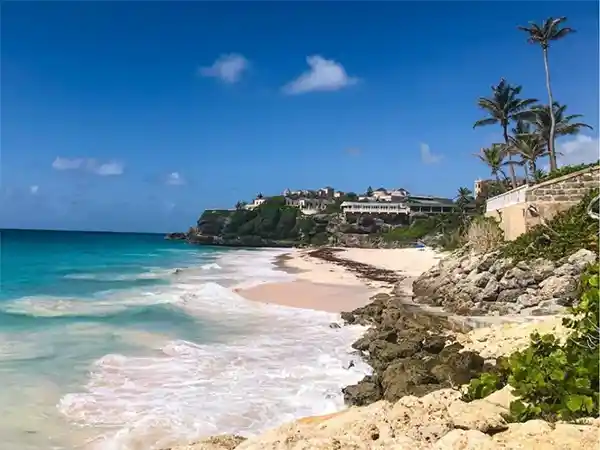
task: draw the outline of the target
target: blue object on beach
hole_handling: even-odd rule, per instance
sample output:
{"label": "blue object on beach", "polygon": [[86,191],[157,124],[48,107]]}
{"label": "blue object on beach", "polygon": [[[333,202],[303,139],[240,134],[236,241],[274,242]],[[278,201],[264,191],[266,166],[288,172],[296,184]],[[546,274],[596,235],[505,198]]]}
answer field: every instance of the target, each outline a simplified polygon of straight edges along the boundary
{"label": "blue object on beach", "polygon": [[417,248],[425,248],[425,245],[421,242],[417,242],[416,245]]}

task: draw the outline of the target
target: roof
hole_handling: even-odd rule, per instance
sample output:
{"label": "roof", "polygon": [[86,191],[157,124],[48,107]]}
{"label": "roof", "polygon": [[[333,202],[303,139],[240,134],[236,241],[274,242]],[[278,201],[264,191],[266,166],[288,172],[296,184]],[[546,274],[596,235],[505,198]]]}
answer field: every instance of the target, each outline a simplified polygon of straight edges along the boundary
{"label": "roof", "polygon": [[407,200],[407,203],[411,205],[434,206],[449,206],[454,205],[453,199],[444,198],[429,196],[414,196],[410,195]]}

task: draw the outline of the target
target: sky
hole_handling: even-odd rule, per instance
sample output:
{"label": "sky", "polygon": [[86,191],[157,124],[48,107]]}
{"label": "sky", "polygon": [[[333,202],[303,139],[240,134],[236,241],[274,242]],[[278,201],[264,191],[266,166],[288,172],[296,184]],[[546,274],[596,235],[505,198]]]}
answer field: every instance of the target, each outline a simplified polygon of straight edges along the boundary
{"label": "sky", "polygon": [[488,96],[501,77],[523,87],[522,96],[547,102],[542,54],[516,26],[563,15],[577,32],[550,46],[550,66],[555,100],[568,105],[568,113],[581,114],[594,130],[558,141],[564,164],[598,158],[598,3],[592,1],[478,2],[122,2],[3,2],[1,18],[1,130],[0,227],[160,232],[186,230],[206,208],[229,208],[239,200],[251,201],[258,192],[273,196],[286,189],[311,189],[330,185],[339,190],[363,192],[370,186],[408,189],[411,193],[453,197],[459,186],[472,187],[475,179],[490,176],[487,168],[472,155],[482,147],[502,139],[497,125],[473,130],[473,123],[485,116],[477,107],[477,97]]}

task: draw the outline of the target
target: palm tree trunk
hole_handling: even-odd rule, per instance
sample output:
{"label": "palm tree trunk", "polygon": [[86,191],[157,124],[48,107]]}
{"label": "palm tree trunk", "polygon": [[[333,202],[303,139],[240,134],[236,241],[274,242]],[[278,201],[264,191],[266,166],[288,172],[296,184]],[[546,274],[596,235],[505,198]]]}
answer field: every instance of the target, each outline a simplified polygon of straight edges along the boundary
{"label": "palm tree trunk", "polygon": [[549,160],[550,166],[550,170],[553,171],[557,169],[557,162],[555,150],[555,135],[556,121],[554,113],[553,102],[553,98],[551,86],[549,67],[548,56],[548,50],[546,46],[543,49],[544,62],[546,78],[546,84],[549,100],[549,109],[551,125],[550,128],[550,133],[548,143]]}
{"label": "palm tree trunk", "polygon": [[[517,188],[516,183],[516,176],[514,166],[512,163],[509,165],[511,176],[511,181],[513,189]],[[507,148],[508,150],[509,140],[507,128],[508,124],[503,124],[503,133],[505,141],[506,146],[507,144]],[[508,154],[508,158],[509,162],[513,162],[512,161],[512,155],[509,151]]]}
{"label": "palm tree trunk", "polygon": [[527,163],[526,161],[524,165],[523,163],[524,172],[525,174],[525,178],[528,183],[529,179],[529,173],[527,165]]}

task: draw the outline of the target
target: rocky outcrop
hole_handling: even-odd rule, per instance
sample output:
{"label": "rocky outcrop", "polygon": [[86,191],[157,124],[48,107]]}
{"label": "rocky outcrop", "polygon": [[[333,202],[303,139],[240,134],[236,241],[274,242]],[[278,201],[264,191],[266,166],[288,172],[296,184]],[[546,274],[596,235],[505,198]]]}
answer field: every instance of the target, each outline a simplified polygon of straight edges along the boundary
{"label": "rocky outcrop", "polygon": [[186,240],[187,238],[187,234],[182,232],[175,232],[173,233],[168,233],[165,237],[165,239],[170,240]]}
{"label": "rocky outcrop", "polygon": [[[507,423],[508,405],[513,397],[508,389],[499,391],[484,399],[466,403],[461,401],[459,391],[451,389],[442,389],[420,397],[406,396],[394,404],[384,400],[361,408],[353,407],[339,413],[305,419],[284,425],[257,437],[250,438],[237,446],[234,450],[372,450],[395,449],[428,450],[495,450],[524,449],[597,450],[600,419],[588,419],[579,424],[556,423],[552,424],[539,420],[534,420],[523,423]],[[194,446],[177,447],[172,450],[231,450],[230,446],[207,446],[204,442]]]}
{"label": "rocky outcrop", "polygon": [[366,405],[382,399],[393,402],[407,395],[421,396],[444,387],[460,386],[490,367],[486,366],[483,358],[476,353],[468,351],[462,351],[463,347],[455,341],[453,331],[457,326],[444,315],[426,312],[419,308],[406,303],[410,298],[378,294],[370,304],[350,312],[342,313],[342,317],[346,322],[372,326],[365,335],[352,345],[374,370],[373,375],[367,376],[357,384],[343,388],[344,397],[347,404],[359,406]]}
{"label": "rocky outcrop", "polygon": [[508,258],[501,258],[498,251],[482,255],[470,254],[446,258],[435,267],[421,275],[413,284],[414,302],[419,303],[440,306],[455,313],[467,315],[481,315],[486,314],[499,315],[512,314],[535,315],[545,315],[558,313],[572,304],[576,296],[579,277],[586,266],[597,259],[597,255],[591,251],[582,249],[555,262],[547,259],[539,259],[527,262],[515,262]]}

